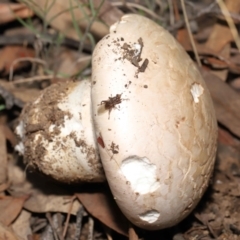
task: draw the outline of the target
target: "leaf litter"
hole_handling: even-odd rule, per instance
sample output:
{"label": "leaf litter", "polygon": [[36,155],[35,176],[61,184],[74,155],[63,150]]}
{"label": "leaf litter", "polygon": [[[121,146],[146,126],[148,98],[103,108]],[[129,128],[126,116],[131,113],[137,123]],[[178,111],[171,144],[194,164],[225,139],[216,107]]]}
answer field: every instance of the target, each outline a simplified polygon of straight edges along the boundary
{"label": "leaf litter", "polygon": [[[67,185],[59,183],[28,168],[14,150],[17,140],[13,131],[24,104],[32,101],[40,94],[41,90],[54,83],[72,78],[76,79],[91,75],[90,63],[92,50],[97,41],[107,34],[109,25],[116,21],[125,13],[141,13],[160,23],[157,16],[161,16],[161,25],[170,30],[190,55],[193,56],[193,50],[184,21],[179,1],[126,1],[126,5],[114,0],[96,1],[56,1],[53,8],[51,0],[13,1],[9,0],[0,4],[1,23],[0,50],[0,146],[0,239],[20,240],[39,239],[135,239],[169,239],[179,240],[240,239],[240,95],[239,91],[240,67],[239,63],[240,55],[233,34],[233,30],[228,24],[216,1],[208,0],[187,2],[186,7],[195,45],[202,64],[201,71],[212,97],[218,121],[218,152],[213,175],[209,187],[201,201],[192,213],[178,225],[169,229],[154,232],[144,231],[129,224],[118,208],[106,184],[83,184]],[[240,2],[227,0],[224,2],[234,24],[239,24]]]}

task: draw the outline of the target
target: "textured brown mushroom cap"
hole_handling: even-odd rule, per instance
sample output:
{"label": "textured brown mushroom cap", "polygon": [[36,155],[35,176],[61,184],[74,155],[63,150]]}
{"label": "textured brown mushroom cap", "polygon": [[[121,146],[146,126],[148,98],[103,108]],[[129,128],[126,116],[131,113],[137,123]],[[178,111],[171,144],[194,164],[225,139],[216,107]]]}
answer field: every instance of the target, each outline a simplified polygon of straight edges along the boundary
{"label": "textured brown mushroom cap", "polygon": [[188,215],[199,201],[208,185],[214,164],[216,152],[217,128],[215,113],[209,92],[197,68],[181,46],[167,31],[152,21],[142,16],[132,14],[123,16],[121,20],[112,26],[109,34],[98,43],[93,53],[92,95],[93,115],[100,153],[107,180],[118,205],[122,211],[131,222],[140,227],[147,229],[161,229],[175,225]]}

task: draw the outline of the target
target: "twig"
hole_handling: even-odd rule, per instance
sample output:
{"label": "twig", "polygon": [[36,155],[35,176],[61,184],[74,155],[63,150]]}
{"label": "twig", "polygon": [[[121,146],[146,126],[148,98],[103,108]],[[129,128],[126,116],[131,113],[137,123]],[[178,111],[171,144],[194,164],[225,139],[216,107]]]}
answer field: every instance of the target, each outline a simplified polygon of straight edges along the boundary
{"label": "twig", "polygon": [[133,226],[131,225],[133,224],[129,224],[129,228],[128,232],[129,236],[129,240],[138,240],[139,239],[137,234]]}
{"label": "twig", "polygon": [[56,77],[55,75],[46,75],[48,76],[42,75],[44,76],[36,76],[28,78],[16,80],[17,81],[12,81],[13,84],[25,83],[30,82],[39,81],[52,79]]}
{"label": "twig", "polygon": [[170,17],[169,15],[170,23],[171,27],[173,25],[175,21],[174,14],[173,4],[172,0],[168,0],[169,12]]}
{"label": "twig", "polygon": [[52,232],[55,240],[59,240],[60,239],[58,235],[54,226],[54,224],[51,217],[50,213],[46,213],[46,218],[47,218],[52,229]]}
{"label": "twig", "polygon": [[107,237],[107,240],[113,240],[112,233],[112,229],[107,226],[103,224],[101,224],[105,233]]}
{"label": "twig", "polygon": [[[33,46],[38,39],[45,44],[54,44],[57,38],[57,35],[49,34],[43,34],[39,35],[31,34],[14,34],[16,35],[7,36],[9,35],[4,35],[0,36],[0,44],[1,46],[10,45],[28,45]],[[70,48],[77,49],[79,48],[79,41],[77,41],[73,39],[65,37],[66,38],[63,38],[61,43],[60,44]],[[92,48],[90,44],[85,44],[84,43],[83,52],[87,53],[91,53],[92,52]]]}
{"label": "twig", "polygon": [[190,27],[188,19],[186,10],[184,2],[184,0],[181,0],[181,4],[182,8],[185,21],[185,22],[187,29],[190,40],[193,50],[195,57],[199,67],[201,67],[201,62],[199,56],[197,52],[196,46],[194,42],[194,41]]}
{"label": "twig", "polygon": [[89,221],[88,222],[89,226],[89,230],[87,240],[93,240],[93,236],[94,226],[94,222],[93,218],[89,216]]}
{"label": "twig", "polygon": [[85,57],[81,57],[77,59],[76,63],[81,63],[82,62],[89,61],[90,62],[92,58],[92,56],[83,56]]}
{"label": "twig", "polygon": [[163,12],[163,8],[164,9],[162,0],[155,0],[156,2],[156,3],[160,9],[160,12]]}
{"label": "twig", "polygon": [[[179,8],[178,10],[177,0],[173,0],[173,9],[175,18],[177,22],[178,24],[180,20]],[[183,23],[184,23],[183,19],[182,22]]]}
{"label": "twig", "polygon": [[240,39],[238,33],[238,32],[234,23],[231,17],[230,16],[229,11],[226,6],[224,2],[221,0],[217,0],[217,2],[227,22],[231,32],[234,40],[239,51],[240,51]]}
{"label": "twig", "polygon": [[210,13],[215,5],[216,5],[216,1],[214,1],[214,2],[204,8],[200,9],[201,10],[197,13],[197,17],[201,16],[207,13]]}
{"label": "twig", "polygon": [[152,11],[145,7],[139,4],[130,2],[125,2],[125,3],[118,1],[110,3],[112,4],[112,6],[118,7],[123,6],[136,8],[145,12],[154,18],[160,21],[163,21],[163,18],[160,17]]}
{"label": "twig", "polygon": [[[216,4],[214,1],[213,3],[206,7],[202,9],[195,15],[189,18],[190,22],[192,20],[194,20],[204,15],[211,13],[215,13],[215,11],[212,11],[212,9],[215,5]],[[185,21],[181,20],[181,21],[176,22],[174,25],[168,28],[169,31],[173,31],[178,29],[182,27],[184,25]],[[176,7],[176,4],[173,6]]]}
{"label": "twig", "polygon": [[75,238],[73,238],[77,240],[80,239],[81,232],[82,228],[82,220],[84,212],[84,210],[83,206],[80,206],[80,207],[76,215],[76,225]]}
{"label": "twig", "polygon": [[95,12],[92,18],[88,24],[82,37],[80,43],[79,48],[79,52],[81,53],[83,49],[83,47],[84,45],[89,32],[90,32],[90,30],[97,17],[99,11],[103,4],[105,0],[101,0],[101,2],[96,10],[96,14]]}
{"label": "twig", "polygon": [[67,220],[66,218],[64,229],[62,234],[62,238],[64,239],[67,232],[68,226],[70,220],[70,216],[72,211],[74,201],[76,198],[76,196],[72,196],[74,197],[71,197],[71,204],[70,204],[67,216]]}
{"label": "twig", "polygon": [[44,65],[46,65],[46,62],[45,61],[38,58],[26,57],[22,57],[24,58],[19,58],[14,60],[11,65],[10,70],[9,77],[9,81],[12,81],[13,77],[13,69],[14,65],[20,62],[27,61],[38,63]]}

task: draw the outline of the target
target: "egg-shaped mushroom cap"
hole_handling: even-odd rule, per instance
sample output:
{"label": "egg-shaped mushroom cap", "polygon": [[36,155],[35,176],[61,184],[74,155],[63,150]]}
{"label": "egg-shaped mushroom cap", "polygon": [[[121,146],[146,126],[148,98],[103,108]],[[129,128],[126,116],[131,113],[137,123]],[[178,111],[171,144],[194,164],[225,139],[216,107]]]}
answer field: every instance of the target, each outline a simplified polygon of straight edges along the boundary
{"label": "egg-shaped mushroom cap", "polygon": [[119,22],[110,27],[110,33],[99,42],[94,51],[92,61],[92,97],[93,115],[100,154],[107,179],[117,204],[128,219],[137,226],[150,230],[166,228],[175,225],[188,215],[197,204],[207,188],[214,164],[216,152],[217,138],[217,124],[212,101],[208,90],[204,81],[195,65],[182,47],[172,36],[169,32],[148,18],[139,15],[131,14],[123,16]]}

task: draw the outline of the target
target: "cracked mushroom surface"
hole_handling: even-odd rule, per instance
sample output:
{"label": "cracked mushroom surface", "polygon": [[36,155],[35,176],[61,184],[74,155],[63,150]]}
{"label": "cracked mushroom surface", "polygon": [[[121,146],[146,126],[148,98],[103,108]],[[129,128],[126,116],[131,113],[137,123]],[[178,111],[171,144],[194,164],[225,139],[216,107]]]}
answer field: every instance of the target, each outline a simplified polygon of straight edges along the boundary
{"label": "cracked mushroom surface", "polygon": [[70,183],[73,182],[99,182],[105,180],[104,174],[101,163],[93,127],[91,112],[91,99],[90,95],[91,89],[91,84],[89,79],[78,81],[70,81],[54,84],[43,90],[42,94],[32,103],[27,104],[23,109],[18,126],[16,128],[16,132],[21,140],[15,149],[22,154],[26,163],[31,166],[59,181]]}
{"label": "cracked mushroom surface", "polygon": [[214,166],[217,142],[217,125],[215,113],[210,95],[205,83],[194,63],[176,40],[164,29],[152,21],[142,16],[131,14],[122,17],[120,21],[111,26],[110,33],[99,42],[94,51],[92,61],[92,96],[93,116],[98,145],[105,173],[113,195],[118,205],[127,218],[136,225],[142,228],[152,230],[165,228],[175,225],[188,215],[198,203],[207,187]]}

